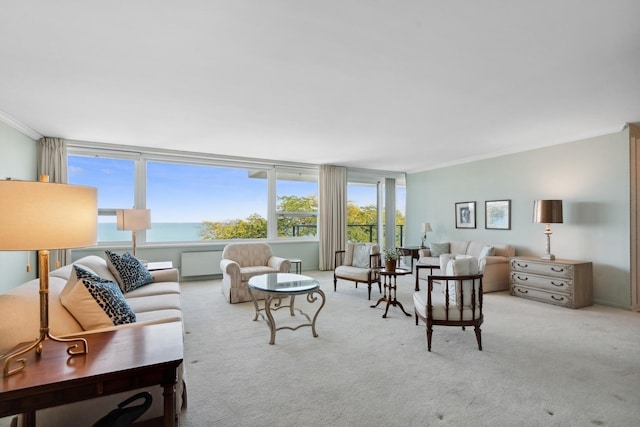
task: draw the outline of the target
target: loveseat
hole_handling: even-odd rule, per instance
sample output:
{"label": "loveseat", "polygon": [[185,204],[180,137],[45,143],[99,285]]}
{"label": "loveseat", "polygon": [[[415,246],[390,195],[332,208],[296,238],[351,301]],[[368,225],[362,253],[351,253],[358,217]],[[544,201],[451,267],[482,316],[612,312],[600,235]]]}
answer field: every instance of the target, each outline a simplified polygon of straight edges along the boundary
{"label": "loveseat", "polygon": [[[76,307],[71,307],[69,300],[65,300],[69,309],[62,304],[63,297],[78,288],[74,287],[79,279],[73,266],[78,266],[84,271],[106,280],[116,282],[116,278],[103,258],[94,255],[81,258],[72,264],[55,270],[50,273],[49,286],[49,324],[51,333],[55,336],[83,336],[94,333],[121,328],[141,327],[152,324],[168,322],[182,322],[182,310],[177,269],[160,270],[150,272],[153,277],[152,282],[136,289],[122,294],[128,305],[135,314],[135,322],[89,329],[82,327],[94,321],[86,310],[81,314]],[[39,279],[34,279],[18,286],[0,296],[0,355],[5,354],[17,344],[32,341],[39,333]],[[51,408],[37,412],[37,422],[39,427],[53,426],[78,427],[91,425],[111,410],[116,408],[118,403],[133,395],[136,391],[106,396],[96,399]],[[163,415],[163,401],[162,388],[158,386],[145,389],[153,395],[153,404],[137,421],[159,417]],[[186,404],[186,389],[184,379],[184,365],[178,369],[178,382],[176,388],[177,414]],[[29,370],[28,364],[24,369]]]}
{"label": "loveseat", "polygon": [[515,249],[512,245],[497,243],[488,243],[476,241],[451,241],[440,243],[431,243],[429,248],[419,250],[419,257],[418,264],[423,264],[435,266],[441,266],[440,256],[449,254],[454,256],[459,255],[465,255],[472,256],[478,260],[479,266],[479,270],[483,272],[483,289],[485,293],[509,289],[509,258],[515,255]]}
{"label": "loveseat", "polygon": [[[223,275],[221,291],[229,303],[247,302],[252,300],[248,287],[248,282],[251,277],[258,275],[270,273],[288,273],[291,266],[290,260],[284,258],[273,256],[270,246],[265,243],[258,242],[254,243],[228,243],[223,250],[220,266]],[[259,292],[253,292],[257,299],[263,299],[264,295]]]}

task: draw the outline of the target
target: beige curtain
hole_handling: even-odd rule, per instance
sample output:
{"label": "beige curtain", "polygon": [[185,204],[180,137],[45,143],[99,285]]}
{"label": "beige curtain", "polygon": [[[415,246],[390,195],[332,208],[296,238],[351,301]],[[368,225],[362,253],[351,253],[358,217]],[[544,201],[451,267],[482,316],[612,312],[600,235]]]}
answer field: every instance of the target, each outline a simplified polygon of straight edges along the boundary
{"label": "beige curtain", "polygon": [[[49,175],[49,182],[60,183],[68,183],[67,168],[67,150],[66,141],[58,138],[43,137],[38,141],[37,150],[38,159],[37,166],[38,175]],[[68,250],[56,250],[51,254],[53,262],[50,264],[52,269],[67,264],[70,259],[70,254]]]}
{"label": "beige curtain", "polygon": [[320,270],[330,270],[334,269],[335,256],[335,251],[344,249],[347,233],[347,169],[343,167],[328,165],[321,165],[319,178],[320,206],[319,240],[320,244],[319,249],[319,266]]}

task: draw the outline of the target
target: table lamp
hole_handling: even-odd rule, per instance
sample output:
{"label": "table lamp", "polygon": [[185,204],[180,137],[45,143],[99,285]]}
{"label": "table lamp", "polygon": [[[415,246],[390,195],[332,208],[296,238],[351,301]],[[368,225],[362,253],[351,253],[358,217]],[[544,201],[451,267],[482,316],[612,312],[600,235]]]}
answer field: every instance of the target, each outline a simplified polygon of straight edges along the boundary
{"label": "table lamp", "polygon": [[[3,207],[0,211],[0,251],[38,251],[40,307],[40,333],[36,340],[3,356],[3,375],[7,376],[22,370],[26,364],[26,358],[17,358],[34,348],[38,357],[42,351],[42,342],[47,338],[60,342],[75,343],[68,346],[67,353],[71,355],[88,353],[87,341],[83,338],[66,339],[53,336],[49,330],[49,250],[74,248],[90,246],[96,243],[97,229],[97,188],[47,182],[49,177],[42,175],[39,182],[22,181],[7,179],[0,182],[0,198],[3,202]],[[12,369],[11,365],[14,361],[19,365]]]}
{"label": "table lamp", "polygon": [[128,230],[132,232],[133,255],[136,256],[136,250],[137,242],[136,233],[137,231],[149,229],[151,224],[150,211],[149,209],[137,209],[120,209],[116,210],[117,218],[117,230]]}
{"label": "table lamp", "polygon": [[421,248],[425,248],[425,242],[427,238],[427,232],[431,232],[432,230],[430,226],[430,223],[422,223],[421,226],[421,231],[423,234],[423,235],[421,243]]}
{"label": "table lamp", "polygon": [[546,224],[546,228],[544,233],[546,236],[546,249],[545,253],[540,259],[555,260],[555,255],[550,253],[550,236],[552,233],[550,227],[550,223],[563,223],[563,217],[562,200],[536,200],[534,203],[533,222]]}

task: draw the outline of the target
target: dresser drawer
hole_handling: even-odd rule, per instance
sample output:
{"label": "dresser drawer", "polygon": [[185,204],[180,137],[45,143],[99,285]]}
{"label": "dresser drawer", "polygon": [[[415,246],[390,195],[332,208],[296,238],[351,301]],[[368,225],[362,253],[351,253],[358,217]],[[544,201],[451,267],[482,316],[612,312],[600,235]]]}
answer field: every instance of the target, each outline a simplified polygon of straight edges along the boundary
{"label": "dresser drawer", "polygon": [[534,261],[515,258],[511,260],[511,268],[513,271],[517,271],[540,275],[569,278],[573,276],[573,265],[556,263],[552,262]]}
{"label": "dresser drawer", "polygon": [[511,283],[517,285],[522,285],[528,287],[532,287],[552,292],[565,293],[573,293],[573,280],[566,278],[559,278],[547,276],[540,276],[516,271],[511,273]]}
{"label": "dresser drawer", "polygon": [[572,307],[572,299],[571,295],[559,293],[549,292],[537,289],[530,288],[513,284],[511,288],[511,294],[517,296],[529,299],[536,300],[548,303],[565,307]]}

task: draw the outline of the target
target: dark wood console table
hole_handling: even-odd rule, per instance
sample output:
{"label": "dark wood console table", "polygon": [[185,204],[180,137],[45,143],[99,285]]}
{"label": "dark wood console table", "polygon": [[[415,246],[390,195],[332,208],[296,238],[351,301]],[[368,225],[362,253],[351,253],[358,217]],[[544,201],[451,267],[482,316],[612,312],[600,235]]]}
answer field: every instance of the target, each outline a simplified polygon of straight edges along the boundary
{"label": "dark wood console table", "polygon": [[410,256],[411,258],[411,266],[410,270],[412,271],[413,270],[414,260],[418,260],[420,258],[419,251],[422,248],[418,246],[405,246],[403,247],[397,247],[396,249],[401,255],[402,256]]}
{"label": "dark wood console table", "polygon": [[[45,339],[42,355],[36,361],[35,352],[27,356],[27,366],[20,372],[0,379],[0,418],[21,413],[25,414],[25,425],[36,426],[36,410],[94,398],[101,396],[158,385],[164,388],[164,426],[176,426],[178,422],[176,411],[176,395],[177,369],[183,360],[183,346],[182,325],[179,321],[161,324],[130,328],[86,335],[89,353],[69,356],[66,351],[68,346]],[[96,420],[113,409],[97,407]]]}

